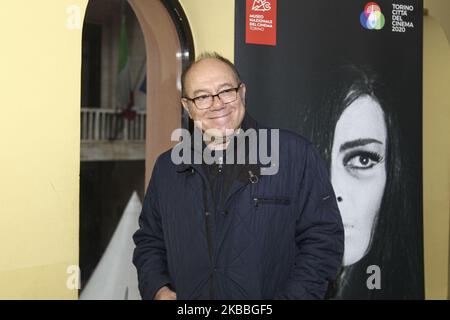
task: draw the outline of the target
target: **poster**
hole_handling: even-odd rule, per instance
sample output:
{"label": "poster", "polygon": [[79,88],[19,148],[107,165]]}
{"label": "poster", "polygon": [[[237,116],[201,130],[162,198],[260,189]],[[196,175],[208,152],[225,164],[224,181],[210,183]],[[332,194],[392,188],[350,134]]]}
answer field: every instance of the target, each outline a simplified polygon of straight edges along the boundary
{"label": "poster", "polygon": [[[235,63],[247,88],[246,107],[250,114],[263,124],[291,130],[305,137],[315,145],[327,164],[345,228],[345,252],[341,271],[335,282],[331,284],[326,297],[332,299],[420,299],[424,298],[422,196],[422,26],[423,2],[418,0],[372,1],[350,0],[337,1],[329,0],[276,0],[235,1],[235,3]],[[251,20],[249,7],[266,9],[264,16],[272,16],[276,25],[270,29],[277,34],[269,36],[277,42],[249,41],[248,34]],[[274,12],[267,12],[270,6]]]}

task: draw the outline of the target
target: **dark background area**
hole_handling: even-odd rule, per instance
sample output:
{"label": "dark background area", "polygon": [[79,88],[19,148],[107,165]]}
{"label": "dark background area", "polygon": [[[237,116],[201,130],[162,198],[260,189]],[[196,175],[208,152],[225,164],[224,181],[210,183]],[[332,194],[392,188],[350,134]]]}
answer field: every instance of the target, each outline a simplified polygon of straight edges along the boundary
{"label": "dark background area", "polygon": [[83,27],[82,62],[82,71],[81,75],[82,79],[81,83],[82,87],[81,104],[83,107],[100,108],[101,75],[101,50],[102,28],[103,26],[91,23],[85,23]]}
{"label": "dark background area", "polygon": [[[301,133],[301,128],[297,128],[302,115],[302,106],[310,103],[314,104],[327,73],[336,66],[350,63],[369,66],[377,72],[395,94],[394,99],[400,115],[401,127],[411,141],[410,153],[417,155],[421,153],[422,71],[418,64],[422,61],[422,40],[420,16],[422,12],[417,1],[398,1],[398,3],[414,4],[416,10],[407,17],[413,21],[417,29],[410,29],[405,33],[396,33],[391,31],[391,21],[392,1],[376,1],[381,7],[386,18],[385,28],[377,31],[363,29],[358,19],[367,1],[356,0],[336,1],[332,0],[294,1],[278,0],[278,20],[277,47],[270,46],[245,44],[245,1],[236,1],[235,62],[248,89],[247,98],[247,108],[256,119],[265,124],[288,129]],[[419,162],[410,164],[417,168],[421,168]]]}

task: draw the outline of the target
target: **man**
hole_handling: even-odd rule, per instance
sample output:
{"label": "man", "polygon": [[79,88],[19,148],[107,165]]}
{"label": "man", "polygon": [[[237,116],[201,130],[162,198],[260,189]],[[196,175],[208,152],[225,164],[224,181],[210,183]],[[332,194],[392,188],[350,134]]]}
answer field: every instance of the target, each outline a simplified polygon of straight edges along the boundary
{"label": "man", "polygon": [[[184,150],[188,156],[182,163],[175,162],[173,150],[162,154],[156,162],[147,192],[139,222],[140,228],[134,236],[136,247],[133,261],[137,268],[141,295],[146,299],[320,299],[324,297],[329,283],[335,280],[341,264],[344,238],[343,228],[334,193],[324,164],[311,144],[301,137],[283,130],[279,130],[279,140],[258,138],[257,142],[239,138],[247,130],[265,131],[245,111],[246,88],[233,64],[216,53],[203,55],[185,71],[182,77],[183,95],[182,104],[195,124],[195,129],[203,133],[203,142],[192,142],[192,150]],[[278,163],[263,164],[259,152],[257,162],[252,162],[252,152],[266,148],[273,153],[278,153]],[[208,154],[208,150],[219,161],[195,163],[195,156]],[[235,161],[238,156],[243,156],[244,163]]]}

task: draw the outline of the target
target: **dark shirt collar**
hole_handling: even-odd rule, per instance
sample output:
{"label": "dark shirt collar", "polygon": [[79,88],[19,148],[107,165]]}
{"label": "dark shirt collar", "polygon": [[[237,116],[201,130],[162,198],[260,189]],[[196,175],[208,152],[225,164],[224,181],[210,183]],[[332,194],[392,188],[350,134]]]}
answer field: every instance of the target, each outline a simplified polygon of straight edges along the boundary
{"label": "dark shirt collar", "polygon": [[[177,171],[182,172],[187,170],[193,166],[194,160],[194,153],[201,153],[203,156],[203,151],[206,147],[202,137],[202,133],[198,128],[194,127],[193,131],[197,130],[197,133],[192,132],[191,143],[191,147],[193,151],[191,155],[192,159],[191,164],[187,164],[183,163],[178,166]],[[251,117],[247,111],[246,111],[242,122],[240,127],[243,131],[247,131],[249,129],[253,129],[257,130],[259,126],[257,122]],[[194,138],[194,134],[200,135],[202,141],[201,146]],[[234,151],[235,158],[237,154],[236,150],[237,146],[237,143],[234,143],[235,153]],[[226,158],[226,154],[227,153],[223,152],[224,156],[224,161]],[[247,145],[245,149],[247,153],[249,149]],[[235,135],[232,139],[236,139]],[[228,147],[227,152],[230,151]],[[214,150],[212,154],[214,155]]]}

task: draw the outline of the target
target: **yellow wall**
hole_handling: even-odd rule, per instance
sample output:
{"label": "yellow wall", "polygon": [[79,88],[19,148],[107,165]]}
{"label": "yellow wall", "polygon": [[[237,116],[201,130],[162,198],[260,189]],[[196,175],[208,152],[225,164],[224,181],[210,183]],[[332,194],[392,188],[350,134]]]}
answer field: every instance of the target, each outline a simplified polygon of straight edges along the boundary
{"label": "yellow wall", "polygon": [[188,18],[193,35],[195,46],[195,51],[197,55],[205,51],[216,51],[232,61],[234,61],[234,0],[180,0]]}
{"label": "yellow wall", "polygon": [[78,5],[84,11],[87,0],[51,0],[39,1],[18,0],[2,2],[0,12],[0,37],[2,44],[0,59],[1,114],[0,119],[0,256],[0,298],[55,298],[68,299],[76,297],[77,292],[66,288],[67,266],[78,263],[79,149],[81,30],[69,30],[66,26],[68,16],[66,12],[69,5]]}
{"label": "yellow wall", "polygon": [[435,19],[431,17],[425,17],[424,22],[424,98],[423,119],[424,175],[424,230],[426,297],[430,299],[447,299],[449,294],[449,236],[450,174],[450,128],[450,49],[445,34]]}

